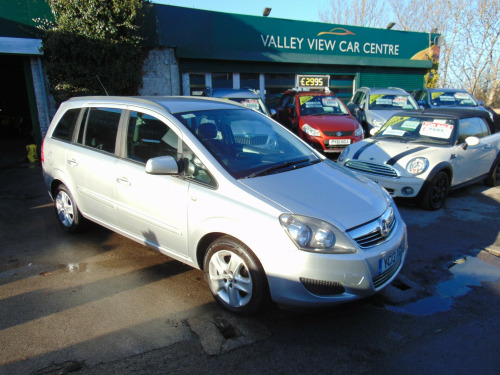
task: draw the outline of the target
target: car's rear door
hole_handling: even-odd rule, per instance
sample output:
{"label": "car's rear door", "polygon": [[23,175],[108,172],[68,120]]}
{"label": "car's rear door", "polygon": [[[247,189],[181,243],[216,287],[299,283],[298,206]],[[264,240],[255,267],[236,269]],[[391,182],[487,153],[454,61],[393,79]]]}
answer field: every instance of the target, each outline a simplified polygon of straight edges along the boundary
{"label": "car's rear door", "polygon": [[118,158],[115,153],[118,129],[122,112],[122,108],[105,106],[96,106],[87,108],[83,117],[76,143],[67,149],[66,156],[66,171],[76,191],[74,191],[80,209],[85,215],[102,224],[114,226],[116,222],[114,202],[114,185],[110,177]]}

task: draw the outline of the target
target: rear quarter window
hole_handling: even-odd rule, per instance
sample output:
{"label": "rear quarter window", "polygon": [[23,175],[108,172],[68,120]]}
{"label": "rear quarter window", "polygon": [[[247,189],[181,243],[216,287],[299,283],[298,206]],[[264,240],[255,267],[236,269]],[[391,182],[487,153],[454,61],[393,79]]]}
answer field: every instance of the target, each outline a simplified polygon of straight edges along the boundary
{"label": "rear quarter window", "polygon": [[66,111],[57,124],[52,134],[52,137],[58,139],[66,141],[71,141],[73,136],[74,130],[81,110],[80,108],[71,109]]}

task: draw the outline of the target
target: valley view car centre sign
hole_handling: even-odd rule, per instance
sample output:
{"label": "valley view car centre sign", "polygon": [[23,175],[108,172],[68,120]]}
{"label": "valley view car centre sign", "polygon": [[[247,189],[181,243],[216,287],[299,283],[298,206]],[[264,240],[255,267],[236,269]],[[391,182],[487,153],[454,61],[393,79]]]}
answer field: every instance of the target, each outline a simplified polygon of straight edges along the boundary
{"label": "valley view car centre sign", "polygon": [[158,22],[158,42],[160,46],[176,47],[178,58],[225,60],[319,64],[404,67],[413,68],[430,68],[432,64],[428,57],[430,47],[436,48],[432,42],[438,34],[381,29],[260,17],[208,11],[170,6],[154,5]]}
{"label": "valley view car centre sign", "polygon": [[[340,54],[347,53],[360,53],[360,47],[363,53],[368,54],[390,55],[399,56],[399,44],[385,44],[365,42],[362,47],[361,47],[359,42],[355,41],[323,39],[315,38],[307,38],[307,40],[303,37],[293,37],[269,35],[261,35],[262,41],[265,47],[277,49],[287,49],[298,50],[307,49],[318,52],[321,51],[329,51]],[[332,31],[318,34],[318,35],[329,34],[336,35],[333,30],[343,30],[348,31],[345,29],[333,29]],[[348,34],[354,35],[352,32]]]}

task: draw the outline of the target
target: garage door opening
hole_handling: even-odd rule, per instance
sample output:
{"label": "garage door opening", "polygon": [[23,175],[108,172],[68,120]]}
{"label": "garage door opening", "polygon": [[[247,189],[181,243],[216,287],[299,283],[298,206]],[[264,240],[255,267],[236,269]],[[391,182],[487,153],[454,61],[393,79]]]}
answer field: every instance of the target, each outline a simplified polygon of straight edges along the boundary
{"label": "garage door opening", "polygon": [[0,160],[5,164],[6,161],[14,161],[25,158],[27,154],[26,145],[35,144],[32,121],[30,110],[25,69],[26,62],[25,57],[10,55],[0,55],[0,69],[3,73],[0,78]]}

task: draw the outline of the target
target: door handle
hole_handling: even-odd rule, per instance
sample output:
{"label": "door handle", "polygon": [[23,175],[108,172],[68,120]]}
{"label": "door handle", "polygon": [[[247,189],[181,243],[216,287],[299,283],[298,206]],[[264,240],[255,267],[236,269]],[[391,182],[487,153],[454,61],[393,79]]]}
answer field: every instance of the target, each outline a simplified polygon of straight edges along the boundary
{"label": "door handle", "polygon": [[117,178],[116,181],[121,184],[127,186],[131,186],[131,184],[126,177],[120,177],[122,178]]}
{"label": "door handle", "polygon": [[74,159],[70,159],[69,161],[68,159],[68,164],[72,167],[78,166],[78,164],[76,160]]}

